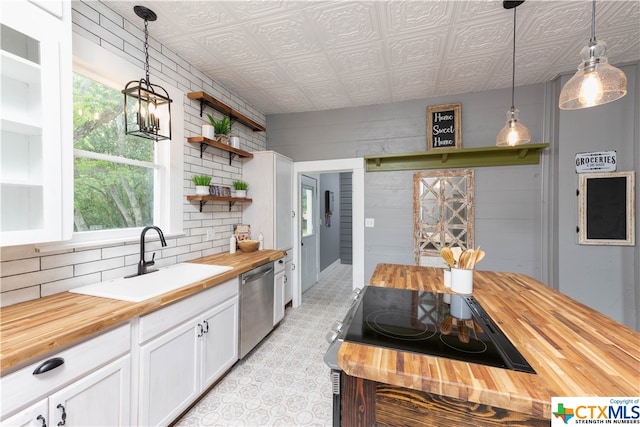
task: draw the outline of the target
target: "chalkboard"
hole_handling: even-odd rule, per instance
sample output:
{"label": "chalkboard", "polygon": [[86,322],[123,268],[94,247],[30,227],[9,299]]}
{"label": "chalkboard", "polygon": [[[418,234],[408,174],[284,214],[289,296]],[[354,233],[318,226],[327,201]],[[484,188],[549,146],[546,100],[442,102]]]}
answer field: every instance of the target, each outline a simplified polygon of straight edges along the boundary
{"label": "chalkboard", "polygon": [[450,104],[431,106],[427,107],[427,150],[433,149],[462,148],[461,131],[461,103]]}
{"label": "chalkboard", "polygon": [[580,244],[621,245],[634,245],[634,172],[613,172],[611,173],[592,173],[580,175],[579,202],[580,217],[578,230]]}

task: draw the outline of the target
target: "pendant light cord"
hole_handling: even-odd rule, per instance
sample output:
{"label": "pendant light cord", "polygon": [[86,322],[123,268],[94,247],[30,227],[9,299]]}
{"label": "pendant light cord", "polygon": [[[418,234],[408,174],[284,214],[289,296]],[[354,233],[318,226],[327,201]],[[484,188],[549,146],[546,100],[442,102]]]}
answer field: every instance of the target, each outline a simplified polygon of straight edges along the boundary
{"label": "pendant light cord", "polygon": [[149,59],[148,46],[149,48],[148,39],[148,21],[146,18],[144,21],[144,28],[145,40],[144,44],[145,54],[145,75],[147,86],[151,85],[150,84],[149,75]]}
{"label": "pendant light cord", "polygon": [[516,12],[517,6],[512,9],[514,10],[513,39],[513,44],[512,67],[512,103],[511,107],[512,111],[515,107],[514,98],[515,74],[515,65],[516,43],[516,39],[515,41],[516,33]]}
{"label": "pendant light cord", "polygon": [[592,16],[591,33],[591,37],[590,44],[596,44],[595,24],[595,18],[596,0],[593,0],[592,5]]}

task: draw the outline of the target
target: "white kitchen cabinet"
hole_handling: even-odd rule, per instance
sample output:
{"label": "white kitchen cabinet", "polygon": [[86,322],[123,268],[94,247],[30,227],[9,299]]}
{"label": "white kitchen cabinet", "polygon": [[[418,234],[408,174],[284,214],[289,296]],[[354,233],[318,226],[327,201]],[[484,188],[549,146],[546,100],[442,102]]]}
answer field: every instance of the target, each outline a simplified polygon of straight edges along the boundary
{"label": "white kitchen cabinet", "polygon": [[286,278],[285,271],[285,263],[283,258],[275,262],[274,287],[274,303],[273,324],[274,326],[280,322],[284,318],[285,310],[285,282]]}
{"label": "white kitchen cabinet", "polygon": [[229,368],[238,360],[238,301],[239,283],[237,278],[216,286],[150,314],[140,318],[140,394],[138,425],[168,425],[194,401]]}
{"label": "white kitchen cabinet", "polygon": [[295,267],[293,263],[293,256],[291,251],[287,253],[284,259],[285,265],[284,291],[284,303],[285,305],[292,301],[292,287]]}
{"label": "white kitchen cabinet", "polygon": [[[130,324],[128,323],[106,333],[60,352],[47,359],[39,361],[0,378],[2,426],[25,425],[33,425],[42,426],[42,417],[47,425],[56,425],[62,421],[63,408],[66,420],[66,425],[73,426],[97,425],[124,426],[131,424],[130,410],[131,398],[130,350],[131,340]],[[40,374],[35,374],[36,369],[55,360],[65,362]]]}
{"label": "white kitchen cabinet", "polygon": [[293,185],[293,163],[291,159],[272,151],[263,151],[261,152],[253,152],[253,158],[244,161],[243,168],[243,179],[249,183],[249,195],[252,199],[252,203],[243,206],[243,222],[251,225],[253,237],[257,237],[258,233],[262,233],[264,238],[264,249],[290,250],[293,246],[293,207],[292,197]]}
{"label": "white kitchen cabinet", "polygon": [[51,2],[52,9],[46,10],[28,1],[2,2],[0,16],[1,32],[0,57],[2,86],[0,116],[0,194],[0,245],[7,246],[30,243],[62,240],[71,238],[73,210],[73,171],[71,31],[71,1]]}

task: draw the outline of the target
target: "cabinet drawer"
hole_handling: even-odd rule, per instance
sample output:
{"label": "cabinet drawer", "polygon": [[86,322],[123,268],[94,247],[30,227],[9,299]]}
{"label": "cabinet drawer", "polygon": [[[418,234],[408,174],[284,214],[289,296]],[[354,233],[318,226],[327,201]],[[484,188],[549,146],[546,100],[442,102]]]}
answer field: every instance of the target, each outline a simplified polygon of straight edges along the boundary
{"label": "cabinet drawer", "polygon": [[[3,417],[24,407],[37,400],[47,396],[60,388],[98,368],[121,355],[130,351],[131,339],[131,325],[127,323],[115,329],[43,359],[17,371],[0,378],[1,402],[1,412]],[[34,370],[44,362],[55,358],[63,358],[65,363],[45,373],[33,375]]]}
{"label": "cabinet drawer", "polygon": [[170,305],[147,315],[140,317],[138,343],[143,343],[156,336],[178,325],[183,322],[191,319],[211,307],[239,294],[239,278],[234,278]]}

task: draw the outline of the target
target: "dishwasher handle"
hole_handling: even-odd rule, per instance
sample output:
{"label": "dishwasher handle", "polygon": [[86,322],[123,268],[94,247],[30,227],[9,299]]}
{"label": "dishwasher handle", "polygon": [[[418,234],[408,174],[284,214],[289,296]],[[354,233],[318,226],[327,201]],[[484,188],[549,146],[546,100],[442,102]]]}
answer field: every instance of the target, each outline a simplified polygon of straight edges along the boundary
{"label": "dishwasher handle", "polygon": [[273,272],[273,267],[268,268],[270,269],[260,271],[246,276],[243,275],[242,282],[243,285],[260,279],[268,275]]}

